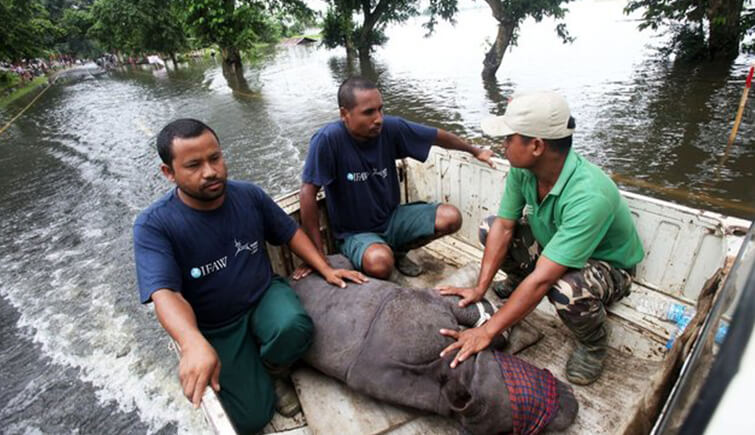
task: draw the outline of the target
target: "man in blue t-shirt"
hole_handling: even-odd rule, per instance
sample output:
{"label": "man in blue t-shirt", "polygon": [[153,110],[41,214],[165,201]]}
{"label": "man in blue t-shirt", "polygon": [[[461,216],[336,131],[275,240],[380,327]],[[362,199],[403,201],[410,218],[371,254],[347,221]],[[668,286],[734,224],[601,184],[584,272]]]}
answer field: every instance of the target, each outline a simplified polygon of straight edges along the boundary
{"label": "man in blue t-shirt", "polygon": [[[408,157],[425,162],[433,143],[447,149],[466,151],[493,167],[491,151],[471,146],[454,134],[383,114],[383,103],[381,94],[372,81],[359,77],[352,77],[342,83],[338,92],[340,120],[325,125],[312,137],[303,172],[300,196],[302,226],[318,248],[322,252],[316,196],[321,187],[325,189],[328,214],[330,223],[341,252],[359,269],[369,275],[385,279],[389,277],[395,265],[404,275],[417,276],[422,270],[405,256],[407,251],[421,246],[436,238],[457,231],[461,225],[461,215],[457,208],[448,204],[413,203],[399,206],[400,192],[395,160]],[[310,273],[306,266],[293,273],[295,279]]]}
{"label": "man in blue t-shirt", "polygon": [[216,392],[239,433],[254,433],[263,428],[272,417],[278,395],[278,411],[293,416],[299,408],[294,391],[278,380],[273,384],[269,374],[279,375],[305,352],[311,343],[313,325],[294,292],[283,279],[274,275],[264,244],[286,245],[332,284],[345,287],[344,278],[361,284],[365,279],[359,272],[332,269],[323,259],[307,236],[285,212],[260,188],[250,183],[227,180],[227,171],[216,133],[202,122],[191,119],[179,119],[168,124],[158,135],[157,148],[162,161],[161,171],[176,187],[140,214],[134,223],[134,248],[138,282],[142,303],[154,302],[158,320],[180,346],[179,378],[185,395],[197,407],[208,383]]}

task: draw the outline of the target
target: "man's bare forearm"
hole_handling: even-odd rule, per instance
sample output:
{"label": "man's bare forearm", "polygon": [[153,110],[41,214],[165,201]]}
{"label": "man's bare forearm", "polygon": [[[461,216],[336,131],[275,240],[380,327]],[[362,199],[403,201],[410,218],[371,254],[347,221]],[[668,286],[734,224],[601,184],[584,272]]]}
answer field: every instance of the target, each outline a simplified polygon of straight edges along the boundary
{"label": "man's bare forearm", "polygon": [[569,268],[554,262],[542,255],[538,260],[534,271],[523,280],[504,304],[483,327],[491,337],[503,330],[517,323],[534,310],[547,293],[558,281]]}
{"label": "man's bare forearm", "polygon": [[480,272],[477,283],[475,287],[478,292],[483,292],[488,288],[504,259],[507,253],[512,240],[516,222],[514,221],[496,218],[493,223],[489,231],[486,241]]}
{"label": "man's bare forearm", "polygon": [[319,228],[319,212],[316,199],[319,187],[305,182],[300,189],[300,209],[302,228],[320,253],[324,253],[322,240]]}
{"label": "man's bare forearm", "polygon": [[184,394],[197,408],[200,404],[203,393],[208,383],[216,391],[220,390],[219,378],[221,363],[215,350],[209,342],[201,333],[198,328],[194,312],[190,305],[180,294],[169,289],[161,289],[152,294],[158,320],[180,347],[181,358],[179,364],[179,378]]}
{"label": "man's bare forearm", "polygon": [[152,294],[152,298],[155,305],[155,310],[159,321],[163,327],[169,334],[179,345],[183,349],[198,340],[205,340],[198,328],[194,312],[189,303],[179,293],[169,289],[161,289]]}
{"label": "man's bare forearm", "polygon": [[303,231],[299,228],[288,243],[289,248],[307,264],[322,275],[325,276],[331,269],[330,265],[327,262],[321,250],[317,249],[313,243]]}
{"label": "man's bare forearm", "polygon": [[509,298],[483,327],[489,334],[492,337],[515,324],[528,315],[531,311],[535,309],[550,287],[550,283],[538,282],[531,275],[524,279],[514,292]]}
{"label": "man's bare forearm", "polygon": [[475,146],[469,144],[458,136],[442,129],[438,129],[436,140],[437,145],[441,146],[442,148],[467,152],[475,156],[482,150]]}

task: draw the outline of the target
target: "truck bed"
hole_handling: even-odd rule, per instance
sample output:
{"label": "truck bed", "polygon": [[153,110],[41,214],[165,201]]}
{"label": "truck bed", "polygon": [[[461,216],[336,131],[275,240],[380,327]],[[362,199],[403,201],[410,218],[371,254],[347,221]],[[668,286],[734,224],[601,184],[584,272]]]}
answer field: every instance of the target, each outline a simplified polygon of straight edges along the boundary
{"label": "truck bed", "polygon": [[[580,410],[575,423],[564,433],[573,434],[611,434],[625,432],[635,419],[637,409],[651,392],[651,380],[662,375],[665,352],[664,344],[667,331],[660,326],[646,331],[625,316],[632,311],[631,300],[609,312],[610,347],[604,373],[597,382],[589,386],[573,386],[580,405]],[[287,419],[277,418],[268,428],[270,432],[329,434],[334,433],[375,434],[457,434],[462,429],[452,420],[382,403],[348,389],[342,384],[323,375],[308,367],[302,367],[294,372],[292,377],[301,401],[304,415],[290,420],[288,425],[281,424]],[[526,318],[527,322],[544,335],[540,341],[518,353],[520,357],[538,367],[547,369],[564,381],[564,367],[574,345],[572,335],[556,315],[547,300]],[[405,287],[422,288],[433,287],[439,282],[454,279],[457,284],[469,279],[469,266],[463,267],[460,263],[479,264],[479,259],[473,255],[474,249],[468,249],[466,255],[460,254],[459,244],[451,244],[446,241],[437,241],[426,247],[409,254],[424,266],[426,272],[419,277],[409,278],[394,272],[392,280]],[[495,303],[501,302],[492,291],[488,291],[487,298]],[[635,291],[641,294],[650,290],[636,286]],[[446,254],[453,254],[454,261],[448,261]]]}
{"label": "truck bed", "polygon": [[[580,405],[579,415],[567,434],[649,433],[656,418],[665,393],[674,381],[689,338],[696,333],[695,317],[677,346],[668,352],[664,346],[675,325],[637,312],[637,302],[649,297],[698,306],[698,315],[703,317],[710,305],[700,306],[701,296],[713,277],[725,276],[750,222],[622,191],[632,213],[646,254],[639,266],[631,294],[608,309],[609,351],[603,376],[591,386],[573,386]],[[421,277],[408,278],[396,273],[391,278],[403,287],[427,288],[453,277],[459,286],[465,280],[476,280],[476,272],[468,265],[479,265],[483,249],[477,244],[477,227],[482,218],[495,213],[508,172],[508,163],[498,159],[496,170],[484,166],[463,154],[433,149],[426,163],[399,161],[402,201],[430,201],[452,203],[462,212],[462,229],[409,254],[427,270]],[[303,366],[292,374],[304,411],[290,420],[277,415],[265,429],[264,433],[310,434],[352,433],[357,434],[458,434],[462,429],[451,420],[385,404],[348,390],[342,384]],[[546,368],[563,381],[566,361],[574,345],[572,335],[563,325],[546,299],[525,319],[545,337],[517,355],[538,367]],[[297,261],[287,249],[267,246],[275,272],[285,275],[293,271]],[[328,252],[334,252],[322,192],[319,197],[321,210],[321,230]],[[299,209],[298,194],[293,193],[278,199],[279,205],[297,219]],[[495,303],[498,299],[490,290],[486,296]],[[714,281],[708,296],[718,287]]]}

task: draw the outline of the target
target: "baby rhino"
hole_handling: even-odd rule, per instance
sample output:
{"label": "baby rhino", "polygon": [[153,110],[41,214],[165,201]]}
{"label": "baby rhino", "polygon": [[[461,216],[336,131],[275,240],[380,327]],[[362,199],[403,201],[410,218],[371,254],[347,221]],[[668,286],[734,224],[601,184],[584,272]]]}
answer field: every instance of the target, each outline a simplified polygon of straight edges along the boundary
{"label": "baby rhino", "polygon": [[[535,433],[544,430],[563,430],[573,422],[577,413],[578,405],[569,386],[556,379],[546,371],[537,369],[516,357],[488,349],[454,368],[449,367],[452,356],[440,358],[439,354],[452,340],[438,333],[441,328],[455,328],[473,326],[485,310],[489,315],[494,310],[488,302],[459,309],[456,298],[442,297],[433,289],[419,290],[401,288],[390,282],[372,278],[368,283],[340,288],[329,285],[320,277],[313,274],[292,284],[315,325],[314,343],[303,360],[325,374],[341,381],[354,390],[384,401],[427,411],[456,419],[468,432],[483,434],[506,432]],[[351,268],[348,260],[341,256],[334,256],[329,259],[335,267]],[[494,346],[501,346],[502,336]]]}

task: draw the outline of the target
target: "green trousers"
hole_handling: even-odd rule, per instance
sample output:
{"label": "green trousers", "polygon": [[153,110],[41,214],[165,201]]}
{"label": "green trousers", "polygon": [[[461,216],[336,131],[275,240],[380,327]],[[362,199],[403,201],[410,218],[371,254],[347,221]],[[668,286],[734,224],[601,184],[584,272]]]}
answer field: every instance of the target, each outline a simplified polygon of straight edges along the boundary
{"label": "green trousers", "polygon": [[242,434],[259,432],[273,417],[276,401],[273,383],[263,364],[263,360],[270,364],[280,366],[290,365],[302,356],[312,343],[313,323],[301,305],[297,295],[284,279],[275,276],[265,293],[255,306],[234,323],[220,328],[200,331],[217,352],[221,362],[220,383],[221,389],[219,395],[222,404],[238,432]]}

